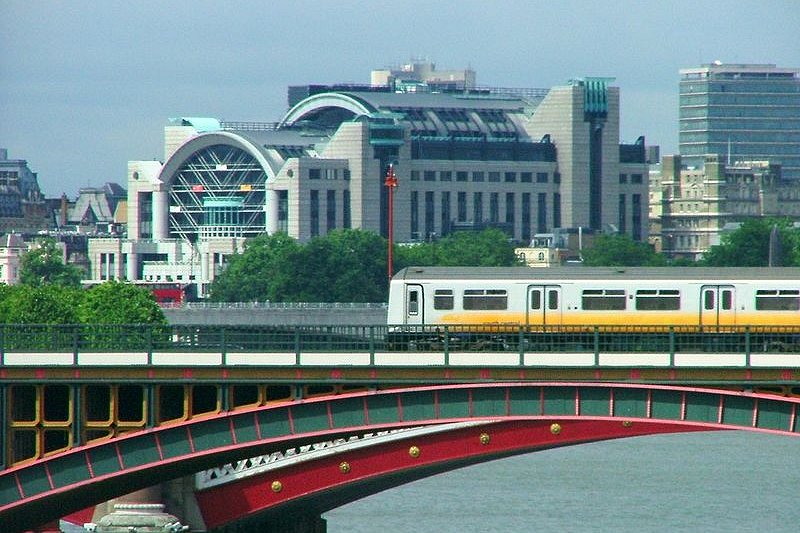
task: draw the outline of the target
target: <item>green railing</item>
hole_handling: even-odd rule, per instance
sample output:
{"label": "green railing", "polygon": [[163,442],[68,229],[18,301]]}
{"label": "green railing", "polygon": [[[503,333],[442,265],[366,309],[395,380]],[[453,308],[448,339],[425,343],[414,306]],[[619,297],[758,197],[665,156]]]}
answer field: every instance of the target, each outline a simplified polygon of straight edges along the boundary
{"label": "green railing", "polygon": [[563,326],[551,327],[483,326],[478,329],[462,326],[221,326],[78,325],[27,325],[0,324],[0,354],[18,352],[84,353],[89,352],[214,352],[218,353],[277,352],[295,353],[312,352],[478,352],[482,351],[521,353],[537,352],[628,353],[800,353],[800,327],[748,327],[726,328],[606,326]]}

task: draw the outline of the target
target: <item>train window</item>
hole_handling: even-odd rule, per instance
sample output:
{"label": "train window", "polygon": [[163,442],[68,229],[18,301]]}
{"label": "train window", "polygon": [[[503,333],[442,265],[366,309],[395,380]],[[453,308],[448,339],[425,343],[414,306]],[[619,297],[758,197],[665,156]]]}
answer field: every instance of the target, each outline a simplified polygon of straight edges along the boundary
{"label": "train window", "polygon": [[463,308],[466,310],[503,310],[507,309],[507,291],[503,289],[465,289],[463,295]]}
{"label": "train window", "polygon": [[441,310],[452,310],[454,307],[454,303],[453,290],[449,289],[436,289],[434,293],[434,309]]}
{"label": "train window", "polygon": [[715,307],[715,292],[712,290],[706,290],[704,293],[704,310],[713,310]]}
{"label": "train window", "polygon": [[587,289],[582,291],[582,308],[585,310],[626,310],[625,290],[620,289]]}
{"label": "train window", "polygon": [[721,304],[723,310],[730,310],[732,307],[732,290],[722,290]]}
{"label": "train window", "polygon": [[559,294],[557,290],[548,290],[548,310],[558,310],[558,304]]}
{"label": "train window", "polygon": [[535,290],[530,293],[531,295],[531,309],[537,310],[541,308],[541,291]]}
{"label": "train window", "polygon": [[795,311],[800,310],[800,290],[756,290],[756,310],[789,311]]}
{"label": "train window", "polygon": [[414,315],[418,314],[419,310],[419,292],[415,290],[409,292],[408,297],[408,315]]}
{"label": "train window", "polygon": [[680,291],[672,289],[648,289],[646,290],[637,290],[635,300],[636,310],[651,311],[680,310]]}

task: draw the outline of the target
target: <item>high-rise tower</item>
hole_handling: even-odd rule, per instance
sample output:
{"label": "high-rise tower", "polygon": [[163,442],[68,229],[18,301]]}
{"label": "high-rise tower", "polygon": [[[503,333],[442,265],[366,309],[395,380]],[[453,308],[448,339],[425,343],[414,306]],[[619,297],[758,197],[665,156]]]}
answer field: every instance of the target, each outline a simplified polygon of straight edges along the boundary
{"label": "high-rise tower", "polygon": [[773,64],[724,64],[717,61],[700,67],[680,70],[679,149],[684,165],[702,168],[705,155],[716,155],[729,165],[740,161],[768,161],[782,164],[784,178],[800,180],[800,68],[780,68]]}

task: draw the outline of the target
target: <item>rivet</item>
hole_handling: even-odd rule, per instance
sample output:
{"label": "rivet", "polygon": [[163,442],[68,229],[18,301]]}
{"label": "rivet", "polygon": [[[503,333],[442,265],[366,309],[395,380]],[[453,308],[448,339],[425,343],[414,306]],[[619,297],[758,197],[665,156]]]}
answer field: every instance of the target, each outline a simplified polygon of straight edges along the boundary
{"label": "rivet", "polygon": [[409,449],[409,455],[414,458],[415,458],[419,457],[420,453],[420,449],[416,446],[411,446]]}
{"label": "rivet", "polygon": [[633,424],[633,422],[628,420],[624,420],[626,421],[623,421],[622,426],[628,428],[626,427],[631,427]]}
{"label": "rivet", "polygon": [[489,434],[485,433],[481,433],[479,439],[481,444],[484,445],[488,445],[491,439]]}
{"label": "rivet", "polygon": [[552,434],[556,435],[560,434],[562,428],[560,424],[556,423],[552,423],[550,427],[550,430]]}
{"label": "rivet", "polygon": [[276,480],[272,482],[271,486],[271,490],[276,493],[277,493],[281,492],[283,487],[281,482],[277,480]]}
{"label": "rivet", "polygon": [[341,473],[346,474],[350,472],[351,471],[351,467],[349,463],[345,461],[340,463],[339,468]]}

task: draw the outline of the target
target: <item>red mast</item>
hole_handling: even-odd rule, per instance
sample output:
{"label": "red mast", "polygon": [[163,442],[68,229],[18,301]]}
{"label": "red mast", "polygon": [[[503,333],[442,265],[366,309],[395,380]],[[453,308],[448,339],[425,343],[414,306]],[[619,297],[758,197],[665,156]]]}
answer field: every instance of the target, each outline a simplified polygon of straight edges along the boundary
{"label": "red mast", "polygon": [[393,274],[393,191],[397,186],[397,181],[393,167],[393,164],[389,164],[384,184],[388,189],[388,278],[390,282]]}

